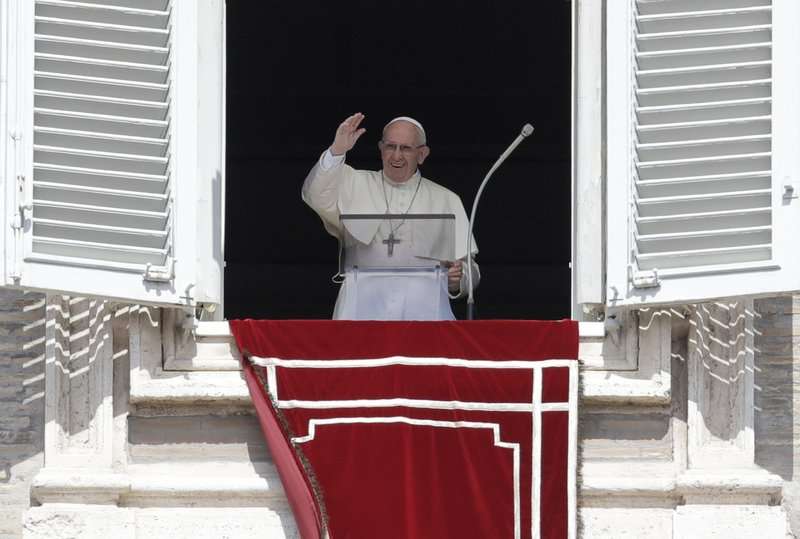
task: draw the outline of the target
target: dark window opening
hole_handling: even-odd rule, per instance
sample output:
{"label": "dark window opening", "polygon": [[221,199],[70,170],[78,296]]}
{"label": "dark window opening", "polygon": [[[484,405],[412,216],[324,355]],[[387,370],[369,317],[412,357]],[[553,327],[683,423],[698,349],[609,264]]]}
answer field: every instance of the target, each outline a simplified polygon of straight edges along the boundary
{"label": "dark window opening", "polygon": [[[459,193],[469,214],[477,187],[493,162],[528,121],[537,129],[500,168],[484,193],[474,229],[483,279],[476,296],[479,318],[562,318],[570,315],[570,2],[452,2],[329,2],[320,0],[292,3],[227,0],[227,128],[225,318],[330,318],[338,288],[331,280],[337,265],[337,241],[326,233],[317,215],[300,200],[300,187],[309,169],[332,140],[336,127],[349,113],[365,112],[367,132],[346,159],[357,168],[380,169],[377,144],[382,126],[394,116],[409,115],[424,123],[432,153],[422,168],[423,175]],[[463,319],[464,301],[454,304],[456,315]]]}

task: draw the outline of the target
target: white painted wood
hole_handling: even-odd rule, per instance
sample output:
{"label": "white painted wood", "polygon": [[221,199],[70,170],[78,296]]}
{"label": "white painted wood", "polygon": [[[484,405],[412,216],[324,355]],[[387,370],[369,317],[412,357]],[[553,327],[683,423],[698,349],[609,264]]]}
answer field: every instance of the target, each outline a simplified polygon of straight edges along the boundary
{"label": "white painted wood", "polygon": [[602,19],[603,2],[599,0],[585,0],[580,2],[573,2],[573,68],[572,76],[573,100],[573,160],[572,164],[573,186],[572,218],[573,222],[572,259],[573,293],[573,318],[582,319],[583,315],[582,304],[598,304],[604,302],[604,274],[597,269],[603,267],[603,156],[602,107],[603,89],[602,26],[596,23]]}
{"label": "white painted wood", "polygon": [[[15,141],[3,140],[5,178],[3,198],[4,221],[23,225],[10,233],[4,226],[3,284],[50,292],[88,295],[161,305],[213,304],[221,302],[224,135],[223,8],[222,1],[184,2],[148,1],[143,3],[42,0],[22,3],[15,0],[2,3],[15,13],[14,36],[3,31],[3,39],[14,38],[15,48],[3,51],[3,66],[13,65],[0,99],[5,111],[13,110]],[[8,132],[8,113],[2,119]]]}
{"label": "white painted wood", "polygon": [[800,70],[790,56],[799,48],[800,38],[789,29],[799,10],[795,2],[760,0],[743,5],[732,0],[715,2],[715,9],[688,3],[647,2],[609,3],[607,16],[608,120],[608,229],[607,272],[609,305],[663,304],[710,300],[714,298],[778,293],[800,289],[797,252],[787,239],[800,223],[800,205],[783,198],[785,186],[800,174],[797,153],[788,151],[800,143],[800,130],[793,120],[799,114]]}
{"label": "white painted wood", "polygon": [[198,8],[198,43],[196,49],[198,70],[196,82],[199,102],[205,105],[197,108],[197,126],[195,147],[199,149],[196,177],[200,179],[196,199],[197,217],[194,221],[197,269],[197,302],[221,304],[216,311],[218,319],[222,319],[222,299],[224,254],[223,250],[224,224],[225,125],[224,121],[226,80],[224,61],[225,51],[224,28],[224,0],[205,0]]}
{"label": "white painted wood", "polygon": [[[169,23],[170,11],[140,11],[53,0],[35,3],[34,114],[33,224],[26,245],[28,258],[47,262],[50,255],[58,256],[63,263],[73,257],[84,262],[92,259],[99,268],[107,262],[164,267],[171,263],[173,244],[171,219],[173,192],[170,182],[170,90]],[[103,175],[142,174],[161,179],[161,190],[139,194],[135,184],[109,189],[102,180]],[[98,235],[95,230],[83,235],[83,226],[113,226],[124,231],[132,226],[153,230],[149,236],[122,233]],[[161,122],[150,133],[133,135],[126,126],[139,124],[139,112],[160,111],[154,119],[151,114],[143,119]],[[131,47],[161,47],[167,54],[131,59],[127,49]],[[69,174],[57,167],[72,167],[91,171],[90,175]],[[151,212],[161,217],[156,219],[136,219],[130,212]],[[90,106],[95,99],[103,104],[105,114],[101,115]],[[98,178],[89,185],[81,183],[87,176]],[[138,108],[129,107],[130,100],[139,103]],[[100,32],[106,41],[99,45]],[[80,28],[82,32],[73,35],[74,28]],[[48,219],[44,227],[39,219]]]}
{"label": "white painted wood", "polygon": [[0,3],[0,213],[0,270],[4,276],[12,272],[14,258],[11,250],[14,245],[13,238],[7,237],[12,234],[11,223],[9,219],[13,197],[12,187],[16,170],[14,144],[12,134],[16,128],[12,110],[8,103],[17,101],[13,84],[9,84],[10,79],[9,72],[14,73],[14,66],[17,58],[15,32],[15,26],[10,19],[15,16],[16,3],[5,1]]}

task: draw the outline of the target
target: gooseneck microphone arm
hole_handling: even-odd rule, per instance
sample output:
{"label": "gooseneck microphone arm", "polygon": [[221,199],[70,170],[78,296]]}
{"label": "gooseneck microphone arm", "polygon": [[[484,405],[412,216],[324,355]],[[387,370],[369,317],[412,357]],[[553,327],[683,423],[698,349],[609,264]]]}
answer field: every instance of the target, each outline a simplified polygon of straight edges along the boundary
{"label": "gooseneck microphone arm", "polygon": [[520,133],[516,138],[497,160],[486,175],[479,187],[476,196],[474,200],[470,217],[467,238],[467,276],[469,292],[467,302],[467,320],[474,320],[474,292],[472,267],[473,263],[472,250],[472,233],[478,204],[483,191],[492,175],[523,140],[534,132],[534,127],[530,124],[525,124]]}

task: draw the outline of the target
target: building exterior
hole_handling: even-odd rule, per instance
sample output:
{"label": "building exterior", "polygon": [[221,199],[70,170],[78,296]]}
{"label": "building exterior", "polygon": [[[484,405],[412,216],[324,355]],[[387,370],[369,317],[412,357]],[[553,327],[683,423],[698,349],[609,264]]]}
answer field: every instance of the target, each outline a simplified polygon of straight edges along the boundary
{"label": "building exterior", "polygon": [[[3,217],[0,311],[0,535],[12,537],[297,537],[294,522],[252,412],[228,326],[204,308],[221,302],[224,162],[224,5],[221,1],[145,0],[138,1],[0,0],[0,165]],[[800,365],[800,313],[798,256],[791,242],[800,217],[796,183],[800,177],[800,65],[796,60],[800,6],[793,0],[716,0],[698,5],[688,0],[578,0],[574,2],[574,317],[581,320],[582,399],[580,432],[579,531],[584,537],[785,537],[800,532],[795,456],[800,454],[795,416],[800,398],[794,382]]]}

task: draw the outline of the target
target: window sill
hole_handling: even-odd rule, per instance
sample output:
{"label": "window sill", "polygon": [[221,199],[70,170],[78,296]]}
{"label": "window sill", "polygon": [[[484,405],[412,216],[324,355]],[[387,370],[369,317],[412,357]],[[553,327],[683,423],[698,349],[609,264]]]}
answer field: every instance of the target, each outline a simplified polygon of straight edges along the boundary
{"label": "window sill", "polygon": [[[667,404],[670,398],[670,322],[668,316],[658,316],[661,312],[650,310],[620,320],[616,334],[607,336],[604,323],[580,322],[581,399],[589,403],[635,403],[647,405]],[[163,367],[132,374],[131,402],[135,404],[188,405],[209,400],[240,405],[250,400],[240,373],[240,354],[226,321],[200,322],[193,339],[184,332],[176,329],[175,310],[164,309],[161,336],[163,352]]]}

